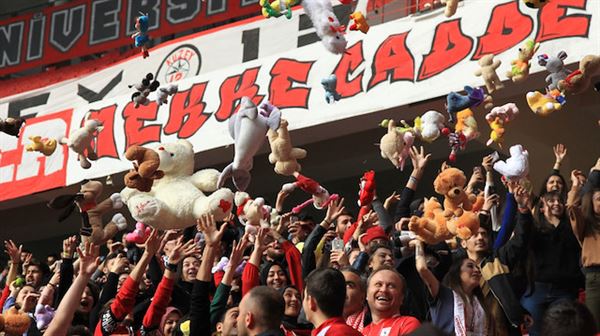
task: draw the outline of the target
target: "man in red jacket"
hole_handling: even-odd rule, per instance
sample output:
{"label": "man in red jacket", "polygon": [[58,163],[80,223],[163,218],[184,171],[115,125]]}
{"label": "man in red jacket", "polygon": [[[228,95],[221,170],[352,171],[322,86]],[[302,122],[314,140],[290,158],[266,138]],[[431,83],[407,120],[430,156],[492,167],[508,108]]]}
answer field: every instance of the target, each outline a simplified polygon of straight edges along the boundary
{"label": "man in red jacket", "polygon": [[303,307],[307,318],[315,327],[311,334],[313,336],[362,336],[359,332],[346,324],[343,318],[343,312],[346,294],[346,287],[344,275],[340,271],[330,268],[323,268],[315,270],[309,274],[305,281],[305,289],[303,303]]}

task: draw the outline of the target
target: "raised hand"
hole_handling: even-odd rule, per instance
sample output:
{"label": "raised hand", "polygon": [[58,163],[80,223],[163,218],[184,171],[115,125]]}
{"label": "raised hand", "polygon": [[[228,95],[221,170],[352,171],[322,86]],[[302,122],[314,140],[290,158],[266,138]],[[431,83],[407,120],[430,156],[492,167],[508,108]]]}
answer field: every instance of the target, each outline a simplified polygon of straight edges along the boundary
{"label": "raised hand", "polygon": [[558,144],[553,147],[553,151],[556,159],[556,163],[562,163],[567,154],[567,149],[565,145],[563,144]]}
{"label": "raised hand", "polygon": [[177,242],[174,248],[169,251],[168,258],[168,262],[171,264],[177,264],[185,258],[192,255],[200,253],[200,249],[197,245],[192,239],[187,242],[183,244],[183,237],[180,237]]}
{"label": "raised hand", "polygon": [[23,301],[20,311],[24,313],[30,313],[34,311],[37,302],[40,296],[40,294],[33,292],[27,293]]}
{"label": "raised hand", "polygon": [[345,211],[345,207],[343,206],[344,198],[340,198],[329,203],[326,214],[325,218],[325,222],[331,224]]}
{"label": "raised hand", "polygon": [[425,152],[423,146],[420,146],[420,150],[418,150],[416,146],[412,146],[409,154],[413,165],[413,169],[416,170],[423,170],[427,164],[427,163],[431,156],[431,154],[425,154]]}
{"label": "raised hand", "polygon": [[146,253],[150,255],[155,255],[158,251],[160,247],[162,238],[158,233],[157,229],[153,228],[149,236],[144,244],[144,253]]}
{"label": "raised hand", "polygon": [[76,250],[77,246],[77,236],[72,236],[63,240],[63,252],[62,257],[68,259],[72,259]]}
{"label": "raised hand", "polygon": [[524,188],[520,186],[519,186],[516,191],[514,195],[516,201],[520,209],[526,209],[529,207],[531,196],[529,192]]}
{"label": "raised hand", "polygon": [[338,265],[341,268],[345,267],[350,265],[348,257],[343,250],[337,250],[335,251],[331,251],[330,258],[330,263]]}
{"label": "raised hand", "polygon": [[287,230],[291,223],[290,219],[293,213],[289,212],[284,214],[280,216],[278,225],[275,229],[280,235],[284,235],[282,234]]}
{"label": "raised hand", "polygon": [[79,256],[79,271],[80,275],[84,276],[91,277],[97,268],[100,263],[99,254],[99,248],[100,247],[86,241],[83,252],[78,246],[77,248],[77,252]]}
{"label": "raised hand", "polygon": [[499,204],[500,197],[496,194],[491,194],[486,197],[483,205],[481,209],[481,210],[489,212],[492,207]]}
{"label": "raised hand", "polygon": [[399,201],[401,197],[395,191],[388,197],[387,197],[383,205],[386,210],[389,210],[390,207]]}
{"label": "raised hand", "polygon": [[21,244],[18,248],[16,245],[12,240],[9,240],[4,242],[5,246],[5,250],[7,254],[8,254],[10,258],[12,263],[16,265],[21,263],[21,258],[22,246]]}
{"label": "raised hand", "polygon": [[243,258],[243,254],[248,244],[249,237],[247,232],[239,242],[234,242],[234,244],[229,258],[229,262],[226,268],[234,270],[238,267],[241,262]]}
{"label": "raised hand", "polygon": [[481,166],[482,165],[486,172],[491,172],[493,167],[493,159],[492,155],[488,155],[483,158],[482,162]]}
{"label": "raised hand", "polygon": [[129,261],[126,257],[122,255],[118,255],[118,256],[114,258],[112,263],[110,267],[109,268],[109,272],[117,274],[119,274],[125,271],[129,266]]}
{"label": "raised hand", "polygon": [[254,249],[260,251],[261,253],[267,249],[268,245],[267,238],[269,234],[269,229],[260,227],[258,231],[256,236],[254,245]]}
{"label": "raised hand", "polygon": [[211,246],[215,246],[215,245],[220,243],[222,237],[227,226],[227,223],[224,223],[218,231],[216,228],[216,223],[213,215],[204,215],[199,219],[197,221],[197,227],[198,231],[202,231],[205,237],[207,245]]}
{"label": "raised hand", "polygon": [[578,189],[582,188],[585,183],[587,178],[586,177],[580,170],[574,170],[571,172],[571,176],[572,188],[576,188]]}

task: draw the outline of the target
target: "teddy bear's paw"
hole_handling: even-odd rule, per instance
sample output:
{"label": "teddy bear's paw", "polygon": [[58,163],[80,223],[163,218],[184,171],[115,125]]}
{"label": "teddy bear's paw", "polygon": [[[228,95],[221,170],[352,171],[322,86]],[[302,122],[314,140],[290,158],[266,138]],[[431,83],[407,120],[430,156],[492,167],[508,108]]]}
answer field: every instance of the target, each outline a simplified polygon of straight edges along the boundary
{"label": "teddy bear's paw", "polygon": [[124,204],[123,201],[121,194],[117,193],[113,193],[110,197],[111,200],[113,205],[113,209],[118,209],[122,208]]}
{"label": "teddy bear's paw", "polygon": [[118,213],[113,216],[112,221],[117,227],[121,232],[127,228],[127,223],[126,218],[120,213]]}
{"label": "teddy bear's paw", "polygon": [[87,159],[83,158],[84,159],[80,159],[80,166],[84,169],[89,169],[91,166],[91,164]]}
{"label": "teddy bear's paw", "polygon": [[457,228],[457,236],[462,239],[465,240],[469,239],[472,235],[472,233],[470,229],[466,227],[461,227]]}
{"label": "teddy bear's paw", "polygon": [[143,221],[143,219],[153,217],[158,213],[160,206],[157,200],[153,198],[149,198],[140,202],[131,209],[132,216],[138,220]]}

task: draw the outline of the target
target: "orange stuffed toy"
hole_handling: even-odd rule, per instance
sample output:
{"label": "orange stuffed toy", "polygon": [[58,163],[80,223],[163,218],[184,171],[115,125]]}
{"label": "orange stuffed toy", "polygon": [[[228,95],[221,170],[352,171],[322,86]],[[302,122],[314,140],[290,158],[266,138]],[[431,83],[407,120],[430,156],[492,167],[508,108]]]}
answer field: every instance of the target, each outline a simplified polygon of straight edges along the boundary
{"label": "orange stuffed toy", "polygon": [[456,217],[451,219],[447,221],[447,227],[449,231],[452,235],[457,236],[464,240],[468,239],[479,230],[480,224],[479,218],[477,214],[471,211],[464,211],[460,217]]}
{"label": "orange stuffed toy", "polygon": [[434,181],[434,188],[437,193],[442,195],[445,197],[444,204],[444,215],[448,218],[452,216],[461,217],[463,210],[473,210],[473,206],[477,200],[476,195],[467,195],[464,190],[467,180],[465,174],[460,170],[456,168],[447,168],[441,172]]}
{"label": "orange stuffed toy", "polygon": [[425,199],[424,204],[424,212],[422,217],[412,216],[407,227],[416,234],[418,238],[428,244],[436,244],[452,237],[452,233],[448,230],[446,217],[444,215],[444,211],[438,200],[433,197],[429,199]]}
{"label": "orange stuffed toy", "polygon": [[22,335],[28,330],[31,323],[31,318],[27,314],[19,312],[14,306],[8,310],[4,312],[4,331],[5,335],[9,336],[13,336]]}

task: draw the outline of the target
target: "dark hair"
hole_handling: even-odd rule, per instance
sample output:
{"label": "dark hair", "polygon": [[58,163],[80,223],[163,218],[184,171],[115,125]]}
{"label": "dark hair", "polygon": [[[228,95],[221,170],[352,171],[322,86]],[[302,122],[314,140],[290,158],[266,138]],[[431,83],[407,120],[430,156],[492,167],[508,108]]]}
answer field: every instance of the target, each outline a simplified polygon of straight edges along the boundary
{"label": "dark hair", "polygon": [[592,336],[597,333],[597,329],[593,315],[586,306],[579,302],[567,299],[562,299],[551,304],[544,315],[541,325],[541,334],[547,336]]}
{"label": "dark hair", "polygon": [[560,173],[554,172],[553,173],[547,176],[544,180],[539,194],[541,199],[541,197],[545,194],[550,192],[546,189],[546,186],[548,182],[553,176],[558,176],[561,181],[563,185],[561,192],[553,191],[560,194],[563,199],[566,199],[567,191],[567,184],[565,179]]}
{"label": "dark hair", "polygon": [[366,280],[362,275],[361,272],[349,266],[350,267],[345,267],[340,270],[343,274],[343,272],[347,272],[352,273],[359,277],[360,281],[359,281],[358,285],[362,291],[366,293],[367,289],[367,285]]}
{"label": "dark hair", "polygon": [[233,304],[235,305],[227,305],[223,310],[219,316],[217,322],[219,322],[223,323],[226,315],[228,311],[229,311],[234,308],[238,308],[238,304]]}
{"label": "dark hair", "polygon": [[261,285],[267,285],[267,281],[270,270],[273,266],[279,266],[285,275],[287,284],[291,283],[289,274],[288,274],[287,270],[282,263],[275,261],[271,262],[266,262],[259,272],[259,277]]}
{"label": "dark hair", "polygon": [[600,233],[600,223],[598,219],[599,214],[594,214],[593,203],[593,196],[595,192],[600,192],[600,188],[595,188],[584,193],[582,199],[581,204],[581,208],[583,215],[585,223],[585,235],[591,235],[595,233]]}
{"label": "dark hair", "polygon": [[386,244],[382,244],[378,243],[379,244],[374,244],[368,247],[368,251],[369,257],[368,263],[369,265],[372,261],[376,251],[381,248],[389,250],[392,254],[392,256],[394,255],[394,251],[392,247],[390,245]]}
{"label": "dark hair", "polygon": [[346,291],[345,278],[341,272],[332,268],[321,268],[311,272],[305,280],[305,285],[306,293],[314,298],[320,310],[329,318],[340,317],[343,315],[344,303],[344,299],[346,296]]}
{"label": "dark hair", "polygon": [[[534,213],[537,214],[534,222],[537,229],[543,232],[547,232],[552,230],[555,228],[550,224],[548,223],[543,212],[541,208],[544,200],[548,200],[550,199],[557,198],[564,206],[565,202],[565,198],[563,197],[561,192],[555,191],[551,191],[541,194],[539,202],[535,206]],[[562,217],[566,217],[566,211],[563,211]]]}
{"label": "dark hair", "polygon": [[284,313],[285,302],[281,294],[276,290],[266,286],[259,286],[254,288],[245,295],[252,301],[253,312],[256,316],[256,322],[257,326],[270,330],[278,330],[280,326]]}

